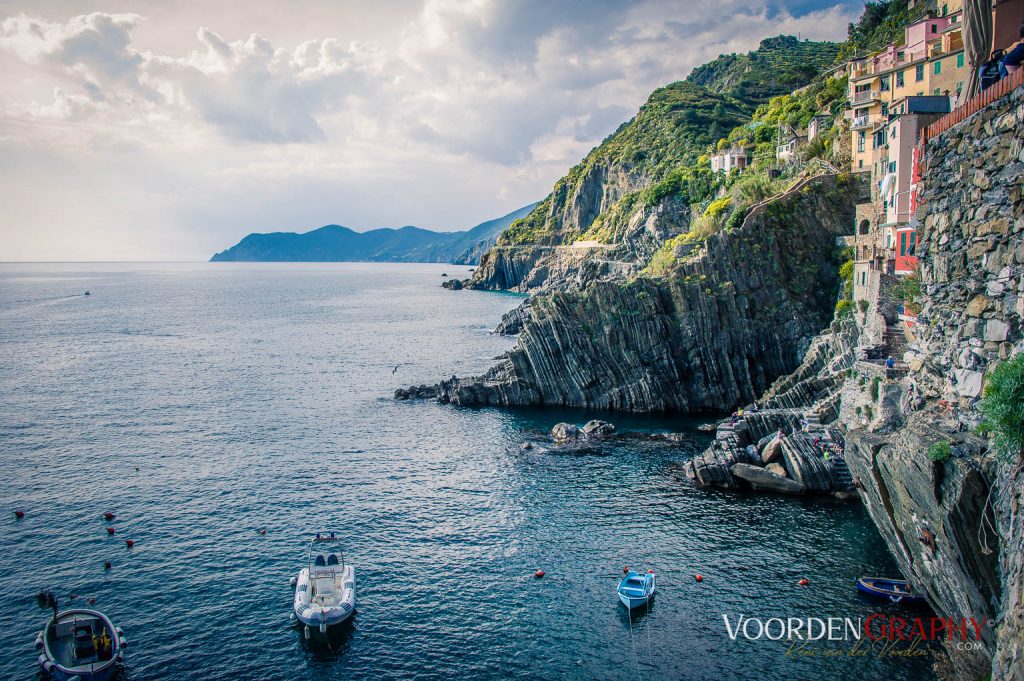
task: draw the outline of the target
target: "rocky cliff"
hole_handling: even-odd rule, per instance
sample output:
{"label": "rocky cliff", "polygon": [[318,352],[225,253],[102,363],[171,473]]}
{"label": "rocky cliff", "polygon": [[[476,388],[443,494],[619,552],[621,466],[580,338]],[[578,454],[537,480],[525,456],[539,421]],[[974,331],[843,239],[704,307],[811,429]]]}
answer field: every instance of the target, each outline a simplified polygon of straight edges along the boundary
{"label": "rocky cliff", "polygon": [[457,405],[561,405],[633,411],[717,411],[754,400],[776,378],[798,367],[813,337],[831,318],[838,285],[835,239],[852,221],[852,183],[827,176],[803,182],[785,195],[754,208],[736,229],[727,229],[684,247],[677,266],[668,275],[592,281],[584,290],[563,289],[535,296],[516,320],[520,342],[498,365],[479,378],[446,380],[427,392],[399,391],[399,397],[428,394]]}
{"label": "rocky cliff", "polygon": [[[869,309],[855,314],[857,331],[838,337],[836,325],[816,340],[800,369],[776,382],[760,401],[761,410],[721,427],[715,445],[692,461],[687,471],[699,485],[733,487],[750,483],[749,471],[734,468],[745,456],[761,467],[772,444],[764,441],[766,417],[792,441],[807,437],[819,419],[833,426],[845,441],[844,461],[865,505],[905,575],[942,617],[973,617],[987,623],[976,649],[948,643],[937,671],[949,679],[1024,679],[1024,522],[1020,511],[1024,497],[1024,465],[1020,455],[996,457],[988,440],[973,433],[981,418],[979,400],[993,368],[1024,350],[1024,202],[1021,185],[1024,168],[1024,90],[1019,89],[928,142],[925,151],[918,248],[922,285],[918,323],[908,330],[910,346],[898,368],[889,370],[868,359],[891,312],[883,291]],[[756,446],[751,454],[733,445],[737,431],[752,433]],[[803,414],[812,424],[798,425],[783,418],[786,412]],[[798,481],[798,467],[778,471],[789,484]]]}

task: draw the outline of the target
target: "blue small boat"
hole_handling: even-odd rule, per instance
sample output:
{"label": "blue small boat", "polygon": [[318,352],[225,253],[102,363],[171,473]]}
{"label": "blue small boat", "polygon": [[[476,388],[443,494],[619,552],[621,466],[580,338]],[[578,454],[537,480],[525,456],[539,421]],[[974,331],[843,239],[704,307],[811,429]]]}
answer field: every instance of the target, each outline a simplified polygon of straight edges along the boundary
{"label": "blue small boat", "polygon": [[914,593],[909,582],[905,580],[885,578],[863,577],[857,580],[857,589],[861,592],[874,597],[887,599],[893,602],[902,604],[921,603],[925,602],[924,596]]}
{"label": "blue small boat", "polygon": [[633,609],[646,604],[653,598],[656,588],[656,578],[654,572],[640,573],[630,570],[623,578],[618,587],[618,594],[621,601],[628,609]]}

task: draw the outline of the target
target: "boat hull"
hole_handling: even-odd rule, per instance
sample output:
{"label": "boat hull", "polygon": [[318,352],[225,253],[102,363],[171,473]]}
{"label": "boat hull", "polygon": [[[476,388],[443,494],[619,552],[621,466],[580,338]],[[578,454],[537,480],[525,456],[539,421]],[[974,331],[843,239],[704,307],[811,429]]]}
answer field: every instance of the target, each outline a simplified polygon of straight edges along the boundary
{"label": "boat hull", "polygon": [[56,623],[58,627],[79,618],[90,620],[98,620],[109,633],[110,641],[109,659],[86,664],[70,665],[55,653],[57,642],[50,635],[55,624],[52,618],[40,634],[41,647],[37,644],[39,651],[38,663],[48,677],[57,681],[69,681],[74,678],[83,681],[108,681],[118,675],[124,648],[126,644],[122,634],[107,616],[95,610],[83,609],[75,609],[59,612]]}
{"label": "boat hull", "polygon": [[856,585],[858,591],[872,597],[888,600],[892,602],[903,604],[921,603],[925,602],[925,597],[912,592],[907,581],[883,578],[859,578]]}
{"label": "boat hull", "polygon": [[628,609],[632,610],[649,604],[656,591],[656,576],[652,573],[642,574],[630,571],[620,582],[617,592],[619,599]]}
{"label": "boat hull", "polygon": [[313,582],[319,578],[314,574],[311,580],[308,568],[301,569],[296,579],[296,590],[293,605],[293,614],[297,620],[313,629],[320,630],[336,626],[346,621],[354,614],[355,606],[354,569],[346,565],[333,583],[338,587],[337,597],[331,599],[329,603],[317,602],[313,590]]}

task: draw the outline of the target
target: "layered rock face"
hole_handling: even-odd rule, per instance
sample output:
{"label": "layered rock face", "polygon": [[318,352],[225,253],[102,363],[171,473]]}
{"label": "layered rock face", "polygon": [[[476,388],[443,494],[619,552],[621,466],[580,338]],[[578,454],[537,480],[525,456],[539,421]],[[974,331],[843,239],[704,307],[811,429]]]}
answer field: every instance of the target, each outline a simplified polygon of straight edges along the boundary
{"label": "layered rock face", "polygon": [[[963,445],[963,457],[936,468],[924,456],[928,446],[938,438],[957,438],[948,432],[973,428],[980,420],[977,403],[982,394],[985,372],[1024,349],[1024,197],[1021,190],[1024,165],[1024,90],[1019,89],[928,142],[922,195],[926,214],[918,248],[925,291],[917,356],[911,359],[910,379],[925,397],[940,398],[949,407],[928,415],[911,415],[907,427],[890,436],[891,455],[884,448],[873,459],[891,459],[879,467],[904,481],[906,494],[890,494],[891,513],[883,514],[875,503],[871,514],[883,528],[889,516],[905,527],[907,517],[934,523],[935,552],[925,556],[912,549],[901,563],[908,575],[926,585],[934,608],[955,617],[987,605],[997,618],[996,636],[985,641],[993,678],[1024,680],[1024,602],[1024,535],[1018,510],[1022,492],[1021,462],[998,463],[993,455]],[[987,659],[969,667],[970,654],[950,650],[950,664],[959,672],[988,671]],[[873,465],[862,447],[863,461],[851,460],[851,467]],[[931,477],[935,494],[922,497]]]}
{"label": "layered rock face", "polygon": [[798,367],[813,337],[830,320],[838,284],[834,261],[835,237],[846,230],[852,219],[851,185],[831,177],[814,178],[776,200],[753,209],[739,228],[714,234],[668,277],[594,281],[582,291],[562,290],[534,297],[524,317],[516,323],[520,327],[519,344],[495,367],[479,379],[452,378],[435,387],[439,400],[461,405],[562,405],[641,412],[667,410],[693,411],[720,410],[754,400],[775,378]]}
{"label": "layered rock face", "polygon": [[[998,567],[999,538],[995,531],[995,519],[988,503],[992,471],[978,455],[985,444],[976,437],[939,432],[933,413],[913,413],[906,427],[888,436],[857,429],[847,432],[847,459],[851,472],[862,484],[861,497],[901,569],[917,590],[924,593],[938,614],[948,617],[975,617],[980,623],[994,619],[1000,610],[1001,586]],[[990,672],[997,639],[991,626],[984,626],[981,650],[950,649],[942,665],[944,674],[955,679],[979,679]],[[938,437],[951,439],[956,457],[945,463],[930,462],[925,452]]]}
{"label": "layered rock face", "polygon": [[[941,617],[973,617],[985,623],[980,648],[970,649],[948,643],[938,671],[947,679],[1024,679],[1024,467],[1021,461],[1001,462],[988,451],[988,441],[970,433],[981,419],[977,408],[987,370],[1024,349],[1024,204],[1021,181],[1024,171],[1024,91],[1018,90],[930,141],[926,148],[919,241],[923,290],[916,338],[910,347],[908,372],[893,372],[857,359],[882,339],[875,304],[853,330],[848,323],[834,325],[815,340],[800,369],[778,380],[759,401],[760,411],[719,427],[715,443],[684,469],[698,485],[726,487],[750,486],[777,492],[797,491],[790,485],[763,486],[764,473],[751,474],[750,465],[768,467],[763,439],[750,453],[747,443],[777,426],[787,432],[798,430],[783,415],[798,413],[832,423],[845,432],[845,462],[864,503],[903,572]],[[952,458],[932,462],[927,450],[938,441],[951,443]],[[881,295],[877,307],[892,304]]]}

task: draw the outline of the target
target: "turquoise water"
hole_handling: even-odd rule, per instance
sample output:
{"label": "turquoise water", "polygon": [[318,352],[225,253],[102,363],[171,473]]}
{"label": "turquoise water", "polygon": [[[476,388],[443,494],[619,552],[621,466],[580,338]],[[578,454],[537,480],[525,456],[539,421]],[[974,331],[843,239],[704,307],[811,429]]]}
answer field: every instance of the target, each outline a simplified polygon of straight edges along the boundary
{"label": "turquoise water", "polygon": [[[851,584],[858,575],[895,572],[882,540],[859,505],[829,501],[701,493],[676,480],[679,463],[702,447],[704,440],[687,419],[607,417],[625,429],[688,430],[690,439],[675,447],[626,441],[583,455],[522,451],[519,445],[560,420],[588,418],[579,412],[472,410],[388,398],[396,387],[482,370],[513,341],[488,333],[517,298],[496,293],[442,291],[440,273],[465,274],[465,268],[429,265],[98,264],[94,265],[0,265],[0,587],[0,679],[36,677],[32,640],[45,619],[33,596],[41,588],[96,601],[128,634],[127,679],[466,679],[511,677],[554,679],[815,679],[846,675],[909,680],[930,677],[927,659],[786,659],[781,642],[729,640],[721,615],[865,617],[879,607],[856,596]],[[292,594],[287,582],[303,563],[308,535],[325,528],[341,535],[357,574],[358,610],[353,623],[324,641],[306,641],[289,620]],[[659,571],[659,592],[651,611],[631,620],[617,603],[614,586],[624,564]],[[116,535],[108,538],[100,513],[116,512]]]}

